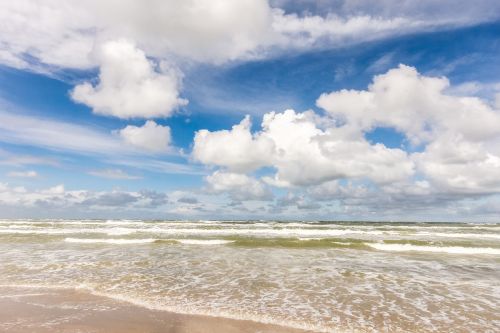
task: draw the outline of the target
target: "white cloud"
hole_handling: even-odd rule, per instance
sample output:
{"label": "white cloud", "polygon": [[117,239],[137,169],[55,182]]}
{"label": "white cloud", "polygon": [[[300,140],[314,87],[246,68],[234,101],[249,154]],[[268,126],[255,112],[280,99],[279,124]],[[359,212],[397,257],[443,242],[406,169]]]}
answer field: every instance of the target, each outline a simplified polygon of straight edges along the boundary
{"label": "white cloud", "polygon": [[27,155],[14,154],[8,151],[4,150],[0,148],[0,165],[20,166],[31,165],[43,165],[58,166],[59,162],[53,158],[47,157],[42,157]]}
{"label": "white cloud", "polygon": [[270,34],[271,10],[266,0],[241,0],[237,1],[215,0],[208,2],[199,1],[151,0],[146,7],[143,2],[135,0],[105,1],[91,0],[83,2],[63,2],[56,0],[40,2],[29,0],[10,1],[4,0],[0,17],[3,28],[0,32],[0,43],[3,49],[0,59],[6,64],[20,68],[37,67],[33,60],[27,59],[26,55],[33,57],[38,62],[45,65],[78,68],[89,68],[95,64],[89,55],[95,43],[99,43],[103,40],[125,37],[134,40],[144,47],[148,55],[161,58],[171,54],[199,61],[220,62],[237,58],[253,52],[267,40]]}
{"label": "white cloud", "polygon": [[[92,156],[98,159],[106,158],[106,163],[131,167],[144,170],[175,174],[205,174],[201,169],[183,163],[178,163],[159,158],[156,154],[160,150],[165,153],[174,154],[173,149],[169,149],[170,137],[168,127],[154,124],[144,127],[130,126],[131,131],[124,132],[130,135],[130,139],[137,143],[137,146],[127,142],[118,135],[87,126],[28,115],[23,115],[19,109],[9,108],[10,113],[0,111],[0,142],[41,148],[52,152],[44,152],[44,157],[18,154],[0,149],[0,165],[19,166],[42,164],[56,167],[68,162],[66,155],[61,158],[60,154],[74,154]],[[153,150],[145,149],[141,144],[145,145]],[[55,157],[50,157],[51,153]]]}
{"label": "white cloud", "polygon": [[343,128],[329,128],[325,130],[320,129],[321,121],[310,112],[298,113],[288,110],[283,113],[279,114],[273,112],[265,115],[262,123],[263,131],[262,135],[272,140],[276,146],[276,153],[272,158],[272,165],[278,170],[272,180],[268,178],[267,181],[276,185],[290,186],[295,185],[312,185],[339,178],[368,178],[376,182],[383,183],[407,178],[413,174],[413,164],[409,161],[405,152],[399,149],[390,149],[380,144],[374,145],[369,144],[362,136],[354,136]]}
{"label": "white cloud", "polygon": [[214,132],[210,132],[206,130],[201,130],[195,133],[193,152],[193,158],[205,164],[224,166],[234,171],[244,172],[253,170],[268,164],[268,160],[273,151],[274,147],[273,142],[266,138],[252,135],[251,130],[251,122],[248,115],[238,124],[233,127],[230,131],[224,130]]}
{"label": "white cloud", "polygon": [[[283,187],[300,186],[321,186],[339,180],[365,182],[379,188],[382,192],[396,195],[461,194],[488,194],[500,192],[500,112],[479,98],[447,95],[445,91],[450,84],[446,78],[427,77],[418,73],[415,68],[402,65],[376,77],[366,91],[343,90],[321,95],[316,104],[328,112],[323,118],[310,111],[300,113],[290,110],[279,113],[272,112],[264,115],[260,131],[251,133],[248,117],[230,131],[199,131],[195,137],[193,155],[195,159],[204,163],[242,172],[252,172],[266,166],[276,170],[275,175],[263,177],[264,181],[271,185]],[[398,149],[390,149],[380,143],[372,144],[366,140],[365,134],[379,126],[394,128],[416,143],[422,144],[421,150],[411,153]],[[345,189],[317,187],[312,193],[345,195]]]}
{"label": "white cloud", "polygon": [[65,193],[65,189],[64,184],[60,184],[50,188],[40,191],[40,193],[50,195],[60,195]]}
{"label": "white cloud", "polygon": [[0,31],[0,43],[2,50],[0,58],[5,64],[19,68],[25,68],[40,69],[41,65],[75,68],[90,68],[92,64],[87,56],[94,45],[95,32],[90,29],[96,23],[90,12],[84,10],[74,2],[63,2],[56,0],[50,0],[42,2],[27,0],[13,1],[1,0],[0,20],[2,27]]}
{"label": "white cloud", "polygon": [[139,191],[99,191],[77,190],[68,190],[61,184],[47,189],[29,190],[23,187],[14,187],[0,183],[0,207],[23,207],[28,209],[32,208],[39,209],[43,207],[52,212],[56,209],[60,209],[59,213],[78,212],[90,210],[99,210],[120,207],[127,209],[141,209],[143,208],[152,209],[166,205],[168,202],[168,197],[166,193],[147,190]]}
{"label": "white cloud", "polygon": [[[371,0],[344,0],[328,1],[306,0],[271,0],[271,5],[291,10],[298,8],[303,11],[310,12],[314,14],[337,13],[339,16],[346,17],[357,15],[369,15],[374,17],[387,18],[396,17],[431,18],[436,21],[451,22],[459,20],[471,23],[481,19],[488,20],[494,19],[499,13],[498,2],[495,0],[478,0],[473,3],[467,0],[443,0],[439,1],[431,0],[422,0],[418,1],[408,0],[380,0],[375,2]],[[453,10],[453,6],[463,9],[463,11]]]}
{"label": "white cloud", "polygon": [[170,128],[167,126],[158,125],[153,121],[149,120],[141,127],[129,125],[119,131],[119,134],[122,139],[129,144],[135,147],[145,149],[152,152],[168,152],[171,139]]}
{"label": "white cloud", "polygon": [[474,97],[446,95],[445,91],[449,88],[449,81],[445,78],[426,77],[418,73],[414,67],[400,66],[374,78],[373,82],[366,91],[344,90],[323,95],[318,99],[317,104],[349,127],[359,131],[367,131],[378,126],[392,127],[403,133],[415,143],[423,143],[427,145],[423,152],[412,154],[411,159],[417,162],[418,170],[431,180],[442,191],[470,193],[495,192],[500,190],[498,179],[500,175],[500,151],[497,147],[500,137],[500,112],[481,99]]}
{"label": "white cloud", "polygon": [[273,29],[280,37],[283,43],[289,47],[308,48],[322,46],[337,46],[351,43],[356,39],[356,43],[378,39],[391,35],[397,35],[404,34],[409,32],[432,27],[433,23],[423,20],[415,20],[411,18],[397,17],[389,18],[373,17],[369,15],[358,15],[347,17],[343,17],[330,13],[325,17],[314,15],[310,15],[300,16],[296,14],[285,14],[283,10],[276,9],[274,12]]}
{"label": "white cloud", "polygon": [[[473,142],[466,140],[463,136],[458,133],[446,133],[428,145],[424,152],[414,154],[414,158],[423,174],[436,185],[438,190],[447,192],[458,193],[474,193],[483,194],[500,192],[500,155],[498,150],[494,152],[490,150],[481,142]],[[498,135],[500,136],[500,125]]]}
{"label": "white cloud", "polygon": [[273,185],[286,187],[317,184],[326,181],[345,177],[360,178],[368,178],[379,183],[383,183],[407,178],[413,174],[413,165],[405,152],[399,149],[390,149],[380,144],[371,145],[361,135],[353,136],[342,128],[331,128],[324,130],[320,128],[322,120],[311,112],[297,113],[291,109],[281,113],[272,112],[264,115],[261,132],[251,135],[247,117],[241,124],[234,127],[232,131],[221,131],[215,132],[201,131],[196,134],[193,149],[194,158],[204,163],[222,166],[232,170],[251,171],[264,166],[274,167],[277,171],[274,177],[264,177],[265,182]]}
{"label": "white cloud", "polygon": [[[410,1],[382,1],[377,3],[362,1],[336,2],[313,14],[299,14],[272,7],[267,0],[242,0],[234,1],[222,0],[202,1],[150,0],[146,6],[139,0],[111,0],[107,1],[89,0],[83,2],[48,0],[41,2],[33,0],[1,0],[0,20],[3,24],[0,30],[0,61],[10,66],[39,69],[43,67],[89,68],[96,65],[90,54],[95,45],[105,41],[124,37],[135,41],[148,55],[156,58],[177,57],[203,62],[221,63],[225,61],[268,55],[277,49],[284,50],[292,48],[336,46],[441,27],[457,26],[489,21],[500,16],[498,2],[484,0],[479,3],[461,2],[460,6],[449,1],[439,5],[434,1],[416,5]],[[302,13],[301,8],[308,3],[301,3],[297,10]],[[464,8],[460,13],[456,13],[455,7]]]}
{"label": "white cloud", "polygon": [[64,151],[75,152],[85,154],[106,154],[133,153],[133,150],[129,148],[118,139],[108,133],[102,132],[92,128],[80,125],[65,122],[26,115],[20,115],[16,110],[10,109],[11,112],[0,111],[0,141],[10,143],[35,146],[60,151]]}
{"label": "white cloud", "polygon": [[36,171],[30,170],[28,171],[14,171],[7,173],[8,177],[12,177],[27,178],[34,178],[38,176],[38,174]]}
{"label": "white cloud", "polygon": [[76,86],[70,95],[76,101],[90,106],[94,113],[122,118],[142,118],[169,117],[179,106],[186,105],[188,101],[179,97],[179,79],[177,73],[163,65],[156,68],[154,63],[146,58],[144,52],[138,49],[131,43],[125,40],[118,40],[105,43],[97,54],[96,58],[100,66],[99,83],[95,86],[87,82]]}
{"label": "white cloud", "polygon": [[248,176],[243,174],[219,171],[217,171],[205,178],[208,185],[208,191],[214,193],[228,193],[232,199],[240,201],[253,200],[269,200],[272,198],[272,194],[268,188],[261,182]]}
{"label": "white cloud", "polygon": [[115,179],[126,179],[130,180],[139,179],[142,177],[131,175],[120,169],[105,169],[101,170],[95,170],[87,172],[91,175],[104,178]]}
{"label": "white cloud", "polygon": [[366,131],[377,126],[393,127],[407,135],[412,142],[420,143],[435,139],[440,133],[449,131],[462,134],[466,139],[476,141],[488,139],[497,136],[500,125],[500,115],[492,110],[490,106],[479,98],[451,96],[445,94],[444,90],[449,87],[449,82],[446,78],[427,77],[420,74],[412,67],[402,65],[383,74],[375,76],[373,82],[366,91],[348,90],[343,90],[321,95],[317,101],[317,105],[350,126]]}

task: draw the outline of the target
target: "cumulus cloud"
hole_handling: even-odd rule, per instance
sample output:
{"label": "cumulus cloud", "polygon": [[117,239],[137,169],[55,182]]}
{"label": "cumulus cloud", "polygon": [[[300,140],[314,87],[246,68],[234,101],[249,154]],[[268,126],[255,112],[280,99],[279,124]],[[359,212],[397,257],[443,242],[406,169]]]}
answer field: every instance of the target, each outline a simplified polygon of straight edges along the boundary
{"label": "cumulus cloud", "polygon": [[147,59],[145,53],[126,40],[122,39],[105,43],[98,51],[96,57],[100,66],[99,83],[94,86],[88,82],[76,86],[71,93],[72,98],[76,101],[90,106],[94,113],[126,119],[131,118],[143,118],[166,117],[171,115],[177,107],[188,104],[186,100],[179,97],[179,79],[176,72],[162,64],[158,65]]}
{"label": "cumulus cloud", "polygon": [[169,150],[169,146],[171,139],[170,129],[168,126],[164,126],[157,124],[153,121],[149,120],[144,125],[140,127],[129,125],[122,129],[118,133],[122,139],[129,144],[135,147],[145,149],[152,152],[166,152]]}
{"label": "cumulus cloud", "polygon": [[244,174],[234,173],[221,171],[217,171],[205,178],[208,185],[207,191],[214,193],[228,193],[233,200],[241,201],[252,200],[270,200],[273,196],[269,189],[261,182]]}
{"label": "cumulus cloud", "polygon": [[500,115],[481,99],[473,97],[450,96],[443,93],[449,86],[449,82],[446,78],[427,77],[419,74],[415,68],[403,65],[375,77],[368,89],[363,91],[351,90],[343,90],[330,93],[322,94],[317,101],[317,105],[322,108],[341,121],[345,121],[348,126],[353,126],[365,131],[377,126],[383,126],[392,127],[406,134],[413,142],[420,143],[434,139],[443,132],[450,132],[459,133],[469,140],[479,141],[490,139],[498,135],[498,129],[500,125]]}
{"label": "cumulus cloud", "polygon": [[[414,157],[422,173],[442,191],[467,194],[479,194],[496,193],[500,192],[500,155],[498,149],[493,150],[489,149],[483,142],[473,142],[466,140],[463,136],[458,133],[447,133],[442,135],[427,146],[426,150],[421,153],[415,153]],[[500,137],[500,125],[498,128],[498,134]]]}
{"label": "cumulus cloud", "polygon": [[[310,111],[302,112],[287,110],[281,113],[272,112],[264,115],[260,130],[252,134],[248,117],[229,131],[199,131],[194,139],[193,157],[200,162],[242,172],[252,172],[268,166],[275,170],[274,175],[262,177],[264,181],[271,185],[283,187],[309,187],[314,196],[354,197],[366,193],[366,187],[340,186],[337,181],[342,180],[374,187],[385,193],[401,196],[407,195],[488,194],[500,192],[500,112],[480,98],[448,95],[445,92],[450,83],[445,77],[429,77],[419,74],[415,68],[402,65],[381,75],[375,76],[367,90],[344,90],[321,94],[316,104],[327,111],[326,116],[319,116]],[[365,137],[368,132],[381,126],[395,129],[420,148],[412,152],[389,148],[381,143],[369,143]]]}
{"label": "cumulus cloud", "polygon": [[[407,178],[413,174],[413,164],[405,152],[399,149],[390,149],[380,144],[372,145],[364,139],[362,135],[353,136],[349,131],[337,128],[321,129],[321,120],[311,112],[298,113],[293,110],[287,110],[282,113],[271,112],[265,115],[261,124],[262,130],[253,136],[249,131],[248,117],[239,125],[235,126],[232,131],[221,131],[215,132],[201,131],[196,134],[193,149],[194,158],[204,163],[222,166],[232,170],[241,170],[252,171],[263,166],[274,167],[277,171],[274,177],[264,177],[265,182],[273,185],[285,187],[317,184],[329,180],[348,177],[357,178],[366,177],[376,182],[382,183]],[[242,149],[238,149],[238,143],[243,143]]]}
{"label": "cumulus cloud", "polygon": [[459,192],[495,192],[500,190],[498,179],[500,171],[498,141],[500,137],[500,112],[481,99],[474,97],[446,95],[445,91],[449,86],[449,81],[445,78],[427,77],[419,74],[415,68],[402,65],[374,78],[373,82],[366,91],[344,90],[321,95],[317,101],[318,105],[354,131],[365,132],[378,126],[392,127],[403,133],[414,143],[425,144],[425,151],[411,154],[411,159],[417,163],[418,171],[428,177],[440,190]]}
{"label": "cumulus cloud", "polygon": [[407,158],[407,154],[399,149],[390,149],[380,144],[372,145],[361,136],[355,136],[342,128],[328,128],[324,130],[320,128],[321,124],[319,120],[310,113],[299,113],[288,110],[280,114],[272,113],[265,115],[262,124],[264,135],[274,141],[277,153],[273,157],[273,165],[278,170],[273,179],[267,178],[268,182],[277,185],[289,186],[296,185],[311,185],[338,178],[361,178],[365,177],[380,183],[395,181],[409,177],[413,174],[413,165]]}
{"label": "cumulus cloud", "polygon": [[239,124],[233,126],[231,130],[224,130],[213,132],[206,130],[199,130],[195,135],[193,149],[193,155],[194,159],[205,164],[224,166],[231,170],[243,172],[250,171],[268,164],[268,158],[272,153],[274,149],[273,142],[266,138],[251,133],[251,124],[250,117],[246,116]]}

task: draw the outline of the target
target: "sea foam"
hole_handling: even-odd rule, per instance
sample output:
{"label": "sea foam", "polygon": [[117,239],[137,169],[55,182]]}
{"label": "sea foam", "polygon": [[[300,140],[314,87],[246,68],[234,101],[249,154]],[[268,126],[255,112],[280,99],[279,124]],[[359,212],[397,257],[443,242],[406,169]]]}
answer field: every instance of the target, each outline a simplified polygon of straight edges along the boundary
{"label": "sea foam", "polygon": [[457,247],[423,246],[407,244],[394,244],[372,243],[367,243],[367,245],[375,249],[384,251],[405,252],[411,251],[426,252],[448,253],[453,254],[483,254],[500,255],[500,249],[483,247]]}
{"label": "sea foam", "polygon": [[135,244],[152,243],[156,241],[157,239],[150,238],[146,239],[97,239],[75,238],[65,238],[65,242],[74,243],[78,243],[93,244],[97,243],[116,244],[120,245]]}

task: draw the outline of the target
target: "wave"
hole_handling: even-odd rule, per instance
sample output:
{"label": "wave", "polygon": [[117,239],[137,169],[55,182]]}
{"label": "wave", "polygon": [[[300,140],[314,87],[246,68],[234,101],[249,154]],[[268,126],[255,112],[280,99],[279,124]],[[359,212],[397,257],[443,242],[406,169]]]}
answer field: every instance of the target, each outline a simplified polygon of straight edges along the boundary
{"label": "wave", "polygon": [[420,235],[434,237],[457,238],[485,238],[500,239],[500,234],[490,234],[474,233],[476,234],[468,233],[439,233],[419,232],[415,235],[418,236]]}
{"label": "wave", "polygon": [[137,229],[123,228],[101,228],[91,229],[87,228],[63,229],[47,229],[37,228],[33,229],[19,228],[0,228],[0,234],[18,234],[27,235],[31,234],[50,235],[80,234],[96,234],[119,235],[127,235],[132,234],[137,232]]}
{"label": "wave", "polygon": [[231,240],[217,239],[160,239],[156,238],[136,239],[120,239],[114,238],[110,239],[102,238],[73,238],[69,237],[64,239],[65,242],[72,243],[95,244],[101,243],[122,245],[133,244],[160,243],[178,244],[195,245],[222,245],[227,244],[235,242]]}
{"label": "wave", "polygon": [[365,244],[364,240],[348,238],[263,238],[242,237],[238,238],[231,238],[234,242],[230,245],[241,247],[267,247],[300,248],[337,248],[341,249],[345,248],[356,249],[369,249]]}
{"label": "wave", "polygon": [[98,233],[112,235],[126,235],[136,233],[145,233],[166,235],[173,236],[179,235],[180,236],[188,235],[201,236],[229,236],[248,235],[268,237],[330,237],[354,234],[367,235],[382,235],[387,233],[379,231],[344,230],[330,229],[326,230],[294,229],[271,229],[267,228],[263,229],[255,229],[243,228],[239,229],[233,228],[220,229],[186,228],[176,228],[166,229],[156,227],[152,228],[140,228],[136,229],[130,228],[97,228],[93,229],[89,228],[79,229],[42,229],[38,228],[32,229],[18,228],[12,228],[6,229],[0,228],[0,234],[45,234],[54,235],[67,234]]}
{"label": "wave", "polygon": [[171,241],[174,241],[181,244],[194,245],[220,245],[232,243],[234,242],[233,240],[215,239],[204,239],[206,240],[198,239],[171,239]]}
{"label": "wave", "polygon": [[385,233],[381,231],[366,231],[347,229],[349,230],[333,229],[322,229],[318,230],[302,229],[291,229],[287,228],[279,229],[251,229],[247,228],[243,229],[230,228],[224,229],[166,229],[154,228],[147,231],[159,234],[176,235],[199,235],[222,236],[239,236],[237,235],[250,236],[277,237],[331,237],[354,234],[373,235],[382,235]]}
{"label": "wave", "polygon": [[98,239],[78,238],[65,238],[64,240],[65,242],[74,243],[95,244],[97,243],[114,244],[123,245],[132,244],[136,244],[153,243],[158,240],[156,239],[151,238],[147,239]]}
{"label": "wave", "polygon": [[444,246],[429,246],[423,245],[401,244],[370,243],[366,243],[366,245],[373,248],[377,250],[397,252],[412,252],[410,251],[425,252],[447,253],[454,254],[481,254],[500,255],[500,249],[496,248],[482,247],[481,248],[475,247]]}
{"label": "wave", "polygon": [[127,228],[123,227],[101,228],[43,228],[37,227],[29,229],[24,226],[20,226],[15,228],[4,228],[0,227],[0,234],[43,234],[52,235],[75,234],[104,234],[117,236],[120,235],[129,235],[138,233],[175,236],[239,236],[272,237],[326,238],[352,235],[363,236],[393,236],[416,237],[447,238],[462,238],[491,239],[500,240],[500,234],[484,233],[450,233],[414,232],[408,233],[391,230],[365,230],[343,229],[319,229],[271,228],[219,228],[215,229],[207,228],[163,228],[156,226],[148,228]]}

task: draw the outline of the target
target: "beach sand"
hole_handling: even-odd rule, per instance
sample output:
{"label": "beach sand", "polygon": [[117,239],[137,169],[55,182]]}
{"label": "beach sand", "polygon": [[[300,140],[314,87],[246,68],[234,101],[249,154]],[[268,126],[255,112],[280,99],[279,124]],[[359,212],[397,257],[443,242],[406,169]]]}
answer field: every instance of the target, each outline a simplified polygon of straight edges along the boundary
{"label": "beach sand", "polygon": [[178,314],[164,311],[152,310],[131,304],[77,290],[17,288],[0,288],[0,332],[11,333],[64,333],[68,332],[103,333],[220,333],[246,332],[273,333],[298,333],[307,331],[243,320],[237,320],[206,316]]}

